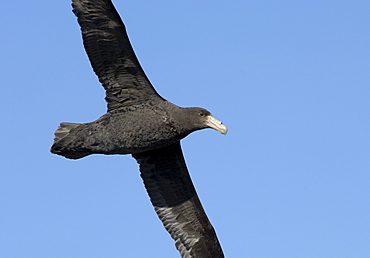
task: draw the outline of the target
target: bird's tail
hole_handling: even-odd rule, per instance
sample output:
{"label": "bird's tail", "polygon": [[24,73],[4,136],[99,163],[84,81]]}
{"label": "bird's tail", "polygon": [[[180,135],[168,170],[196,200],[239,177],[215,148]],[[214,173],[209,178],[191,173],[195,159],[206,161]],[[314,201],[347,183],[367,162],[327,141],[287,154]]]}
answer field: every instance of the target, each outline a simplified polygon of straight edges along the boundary
{"label": "bird's tail", "polygon": [[76,142],[76,132],[80,131],[76,129],[82,124],[68,123],[60,123],[60,125],[57,129],[54,134],[55,135],[53,144],[50,150],[52,153],[56,154],[72,159],[78,159],[86,156],[91,154],[78,148],[78,144]]}

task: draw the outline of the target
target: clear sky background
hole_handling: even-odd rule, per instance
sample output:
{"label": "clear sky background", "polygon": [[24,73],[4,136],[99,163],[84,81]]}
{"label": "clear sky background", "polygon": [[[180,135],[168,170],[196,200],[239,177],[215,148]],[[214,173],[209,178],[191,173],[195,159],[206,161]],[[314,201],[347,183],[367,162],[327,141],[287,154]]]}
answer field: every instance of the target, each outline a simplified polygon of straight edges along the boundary
{"label": "clear sky background", "polygon": [[[212,129],[194,133],[181,142],[192,178],[205,209],[216,230],[226,257],[370,257],[370,4],[369,0],[335,1],[271,1],[124,1],[115,0],[115,4],[125,23],[135,51],[150,80],[162,96],[179,106],[200,106],[208,109],[229,127],[229,132],[225,137]],[[78,24],[71,10],[70,1],[35,1],[2,1],[0,21],[1,112],[0,235],[0,257],[70,257],[179,257],[173,242],[155,214],[140,178],[137,164],[131,156],[113,156],[95,155],[75,161],[48,153],[59,122],[91,122],[106,112],[105,94],[90,66],[83,47]]]}

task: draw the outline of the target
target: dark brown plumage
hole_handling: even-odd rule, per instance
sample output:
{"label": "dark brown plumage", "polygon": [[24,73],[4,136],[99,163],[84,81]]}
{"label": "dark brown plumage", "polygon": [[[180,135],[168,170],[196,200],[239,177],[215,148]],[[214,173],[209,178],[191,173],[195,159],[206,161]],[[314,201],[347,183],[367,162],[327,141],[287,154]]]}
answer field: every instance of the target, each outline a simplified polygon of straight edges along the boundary
{"label": "dark brown plumage", "polygon": [[220,122],[212,117],[209,111],[201,108],[181,108],[167,101],[157,94],[142,69],[135,55],[128,38],[124,25],[110,0],[73,0],[72,6],[81,28],[85,49],[95,72],[106,91],[106,100],[108,104],[108,112],[97,120],[93,122],[84,124],[61,123],[55,133],[54,143],[51,148],[51,152],[71,159],[78,159],[91,154],[132,154],[139,164],[142,178],[155,210],[167,230],[175,241],[176,246],[182,257],[224,257],[214,230],[207,217],[198,198],[186,166],[180,146],[180,140],[194,131],[206,128],[213,128],[226,135],[227,128]]}

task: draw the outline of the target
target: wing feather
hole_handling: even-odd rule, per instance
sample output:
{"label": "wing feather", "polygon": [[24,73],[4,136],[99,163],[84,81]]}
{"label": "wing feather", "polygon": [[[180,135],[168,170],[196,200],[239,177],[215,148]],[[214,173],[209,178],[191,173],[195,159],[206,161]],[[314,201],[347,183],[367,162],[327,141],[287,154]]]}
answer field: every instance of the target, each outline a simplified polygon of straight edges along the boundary
{"label": "wing feather", "polygon": [[154,98],[160,98],[145,74],[135,54],[131,45],[124,25],[118,13],[110,0],[72,0],[73,11],[77,18],[82,31],[83,43],[93,69],[106,91],[106,100],[108,104],[108,111],[127,105],[131,105],[140,104]]}
{"label": "wing feather", "polygon": [[203,209],[194,187],[188,171],[186,165],[179,142],[169,146],[133,155],[140,165],[141,176],[143,179],[145,186],[155,210],[160,219],[171,236],[175,240],[175,244],[182,257],[217,258],[224,257],[223,253],[215,232]]}

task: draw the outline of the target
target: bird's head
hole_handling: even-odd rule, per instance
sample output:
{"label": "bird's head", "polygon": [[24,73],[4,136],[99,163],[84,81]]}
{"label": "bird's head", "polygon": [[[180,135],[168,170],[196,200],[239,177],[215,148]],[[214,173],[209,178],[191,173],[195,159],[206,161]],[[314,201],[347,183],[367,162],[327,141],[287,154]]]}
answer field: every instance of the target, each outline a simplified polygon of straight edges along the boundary
{"label": "bird's head", "polygon": [[182,110],[184,117],[183,117],[186,121],[194,130],[193,131],[202,129],[207,128],[211,128],[216,130],[223,134],[226,134],[228,130],[226,126],[220,121],[214,118],[211,113],[207,110],[203,108],[192,107],[190,108],[186,108],[182,109]]}

